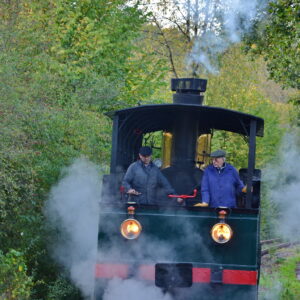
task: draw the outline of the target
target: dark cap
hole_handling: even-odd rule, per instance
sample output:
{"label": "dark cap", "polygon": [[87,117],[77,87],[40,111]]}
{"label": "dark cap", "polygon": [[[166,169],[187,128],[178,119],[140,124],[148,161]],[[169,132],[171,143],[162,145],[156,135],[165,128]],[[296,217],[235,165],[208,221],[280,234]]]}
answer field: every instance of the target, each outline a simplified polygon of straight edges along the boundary
{"label": "dark cap", "polygon": [[213,152],[210,154],[210,157],[215,158],[224,157],[226,156],[226,152],[222,150],[217,150]]}
{"label": "dark cap", "polygon": [[140,148],[139,153],[140,154],[143,156],[150,156],[152,153],[152,148],[147,146],[144,146]]}

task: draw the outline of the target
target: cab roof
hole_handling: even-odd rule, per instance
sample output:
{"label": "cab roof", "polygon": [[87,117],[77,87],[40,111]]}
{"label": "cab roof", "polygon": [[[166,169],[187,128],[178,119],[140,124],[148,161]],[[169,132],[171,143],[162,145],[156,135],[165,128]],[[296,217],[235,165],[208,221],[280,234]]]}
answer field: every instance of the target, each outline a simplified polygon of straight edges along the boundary
{"label": "cab roof", "polygon": [[264,119],[252,115],[218,107],[205,106],[192,104],[158,104],[156,105],[145,105],[114,111],[106,114],[112,119],[117,116],[121,127],[121,123],[126,122],[126,127],[138,128],[145,133],[160,130],[170,130],[174,121],[178,120],[183,113],[188,113],[192,119],[199,120],[199,127],[207,130],[212,129],[223,130],[237,133],[248,137],[250,133],[250,124],[252,120],[256,120],[256,136],[262,137],[264,132]]}

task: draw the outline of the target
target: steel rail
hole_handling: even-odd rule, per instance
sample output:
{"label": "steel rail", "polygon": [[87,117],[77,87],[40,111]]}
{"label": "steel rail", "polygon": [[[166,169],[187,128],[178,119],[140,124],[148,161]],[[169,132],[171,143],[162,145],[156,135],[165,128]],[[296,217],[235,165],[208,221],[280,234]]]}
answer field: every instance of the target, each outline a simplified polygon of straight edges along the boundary
{"label": "steel rail", "polygon": [[281,243],[270,247],[270,248],[262,250],[261,253],[261,257],[265,255],[269,254],[274,251],[284,248],[288,248],[295,245],[300,244],[300,242],[287,242],[285,243]]}
{"label": "steel rail", "polygon": [[282,241],[282,239],[280,238],[273,238],[275,239],[263,240],[259,243],[262,245],[268,244],[271,244]]}

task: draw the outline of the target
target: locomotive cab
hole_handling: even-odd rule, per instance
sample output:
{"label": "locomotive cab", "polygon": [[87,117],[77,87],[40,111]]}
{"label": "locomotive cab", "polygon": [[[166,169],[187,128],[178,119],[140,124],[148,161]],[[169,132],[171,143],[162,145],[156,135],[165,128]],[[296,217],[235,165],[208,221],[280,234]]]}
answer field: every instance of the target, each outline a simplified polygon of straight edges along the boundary
{"label": "locomotive cab", "polygon": [[[147,145],[153,149],[153,158],[160,162],[162,172],[169,181],[178,194],[192,194],[195,188],[198,192],[193,202],[201,202],[200,186],[204,168],[208,165],[211,148],[212,137],[216,131],[227,131],[248,139],[248,167],[241,170],[240,174],[243,181],[249,188],[246,197],[237,199],[237,206],[247,208],[258,207],[259,199],[260,170],[255,170],[255,136],[263,136],[263,119],[235,111],[215,107],[203,106],[202,104],[207,81],[203,79],[186,78],[184,79],[172,79],[171,85],[173,92],[173,104],[147,105],[120,110],[109,114],[113,121],[113,131],[111,164],[110,169],[112,174],[104,176],[103,201],[110,203],[117,201],[125,202],[125,198],[120,191],[124,174],[131,163],[137,160],[139,148]],[[167,200],[160,197],[159,190],[156,202],[161,205],[167,204]],[[192,205],[193,200],[187,202]],[[254,183],[254,191],[252,187]]]}

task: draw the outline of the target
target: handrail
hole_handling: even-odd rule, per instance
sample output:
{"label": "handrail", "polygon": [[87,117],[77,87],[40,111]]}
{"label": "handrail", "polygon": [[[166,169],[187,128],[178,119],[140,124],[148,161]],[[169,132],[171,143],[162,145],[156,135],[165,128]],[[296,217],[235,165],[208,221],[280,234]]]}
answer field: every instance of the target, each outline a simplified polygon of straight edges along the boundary
{"label": "handrail", "polygon": [[177,195],[169,194],[168,197],[173,198],[180,198],[184,199],[189,198],[195,198],[197,194],[197,189],[194,189],[193,191],[193,195]]}

